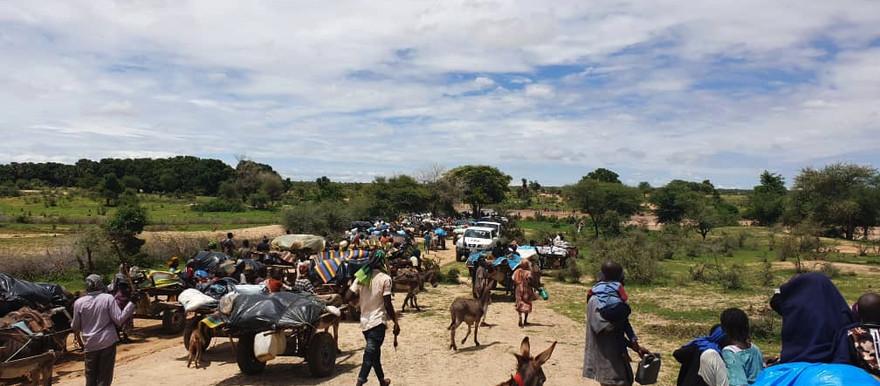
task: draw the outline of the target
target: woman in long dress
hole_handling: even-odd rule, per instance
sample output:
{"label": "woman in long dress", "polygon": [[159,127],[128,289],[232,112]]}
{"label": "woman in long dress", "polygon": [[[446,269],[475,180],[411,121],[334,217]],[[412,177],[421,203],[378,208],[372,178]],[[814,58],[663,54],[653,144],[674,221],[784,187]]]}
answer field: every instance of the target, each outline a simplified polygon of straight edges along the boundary
{"label": "woman in long dress", "polygon": [[512,278],[515,284],[515,306],[518,313],[518,326],[523,327],[528,325],[528,317],[532,310],[532,303],[537,297],[531,284],[532,277],[531,264],[528,260],[524,259],[514,273]]}

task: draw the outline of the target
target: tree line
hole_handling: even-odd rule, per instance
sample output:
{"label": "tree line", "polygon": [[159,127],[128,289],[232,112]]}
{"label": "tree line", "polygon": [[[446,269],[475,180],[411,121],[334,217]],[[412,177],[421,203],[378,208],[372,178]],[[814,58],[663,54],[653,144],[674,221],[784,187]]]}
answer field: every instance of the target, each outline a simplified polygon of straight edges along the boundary
{"label": "tree line", "polygon": [[722,199],[719,190],[708,180],[698,182],[674,180],[662,187],[654,188],[644,182],[635,187],[623,185],[614,171],[600,168],[584,176],[578,183],[564,187],[564,196],[571,207],[587,214],[596,236],[618,234],[629,219],[637,213],[653,213],[659,223],[686,225],[697,231],[704,239],[712,229],[722,226],[736,225],[739,219],[751,220],[758,225],[767,226],[781,225],[792,226],[807,224],[819,230],[820,236],[839,237],[851,240],[860,235],[867,240],[871,228],[880,225],[880,174],[874,167],[839,163],[819,169],[805,168],[795,178],[791,188],[787,188],[781,175],[765,171],[759,177],[761,183],[746,194],[746,200],[742,209]]}

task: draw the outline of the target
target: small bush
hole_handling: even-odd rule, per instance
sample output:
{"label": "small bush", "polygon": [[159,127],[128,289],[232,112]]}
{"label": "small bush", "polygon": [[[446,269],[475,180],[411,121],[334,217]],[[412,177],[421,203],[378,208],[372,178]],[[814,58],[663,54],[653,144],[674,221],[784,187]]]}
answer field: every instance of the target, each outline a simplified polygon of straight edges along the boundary
{"label": "small bush", "polygon": [[218,198],[214,198],[204,203],[193,205],[191,210],[198,212],[241,212],[245,211],[245,207],[241,203],[237,201]]}
{"label": "small bush", "polygon": [[740,264],[734,264],[729,267],[713,264],[704,264],[700,263],[689,268],[689,273],[692,280],[709,284],[717,284],[727,290],[738,290],[744,288],[744,282],[742,278],[746,268]]}
{"label": "small bush", "polygon": [[775,277],[772,270],[772,264],[765,255],[761,268],[760,280],[763,287],[771,287],[775,285]]}
{"label": "small bush", "polygon": [[664,276],[658,261],[666,254],[662,248],[652,246],[656,241],[651,240],[643,232],[633,232],[624,237],[606,240],[597,240],[591,252],[591,272],[598,272],[601,264],[607,261],[614,261],[622,265],[625,271],[625,276],[629,282],[646,284],[654,282]]}
{"label": "small bush", "polygon": [[456,268],[452,268],[444,274],[441,270],[438,280],[441,282],[448,284],[452,284],[456,285],[459,284],[460,271]]}
{"label": "small bush", "polygon": [[824,262],[819,265],[818,270],[820,272],[831,278],[836,278],[840,276],[841,272],[839,268],[830,262]]}

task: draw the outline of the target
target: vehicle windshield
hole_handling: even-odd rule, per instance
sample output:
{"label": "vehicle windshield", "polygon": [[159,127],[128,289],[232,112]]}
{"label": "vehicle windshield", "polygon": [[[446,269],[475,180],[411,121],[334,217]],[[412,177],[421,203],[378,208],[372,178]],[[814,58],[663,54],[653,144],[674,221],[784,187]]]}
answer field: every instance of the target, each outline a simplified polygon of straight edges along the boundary
{"label": "vehicle windshield", "polygon": [[489,239],[491,238],[491,232],[490,232],[486,230],[482,230],[468,229],[465,233],[464,237],[472,238],[476,238]]}
{"label": "vehicle windshield", "polygon": [[478,223],[477,222],[477,226],[492,228],[496,230],[496,232],[499,228],[499,225],[497,224],[482,222]]}

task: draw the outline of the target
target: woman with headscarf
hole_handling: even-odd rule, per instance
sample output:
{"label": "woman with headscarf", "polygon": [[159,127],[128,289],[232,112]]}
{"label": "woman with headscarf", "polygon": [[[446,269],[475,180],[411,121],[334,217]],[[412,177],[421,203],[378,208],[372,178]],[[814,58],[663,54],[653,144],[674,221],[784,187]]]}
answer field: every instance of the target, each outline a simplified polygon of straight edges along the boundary
{"label": "woman with headscarf", "polygon": [[782,347],[780,357],[780,363],[800,362],[819,363],[830,363],[834,360],[836,338],[846,327],[855,321],[851,310],[841,294],[828,277],[821,273],[804,273],[796,276],[781,286],[770,302],[772,309],[782,316]]}
{"label": "woman with headscarf", "polygon": [[515,307],[518,313],[518,323],[519,327],[524,327],[528,325],[528,317],[532,310],[532,302],[537,299],[535,292],[531,283],[532,278],[531,263],[524,258],[512,275],[512,279],[515,285]]}

